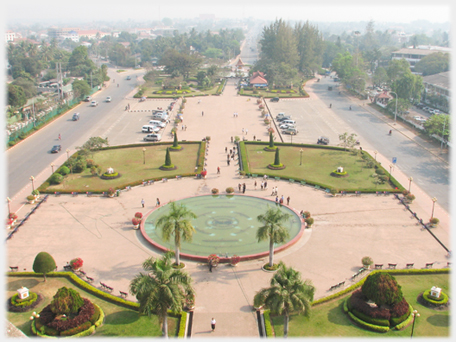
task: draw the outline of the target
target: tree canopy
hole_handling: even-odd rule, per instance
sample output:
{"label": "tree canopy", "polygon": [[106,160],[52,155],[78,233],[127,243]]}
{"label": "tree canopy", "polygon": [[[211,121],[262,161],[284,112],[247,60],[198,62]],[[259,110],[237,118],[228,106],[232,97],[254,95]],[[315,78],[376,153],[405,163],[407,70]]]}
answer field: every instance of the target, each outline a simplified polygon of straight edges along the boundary
{"label": "tree canopy", "polygon": [[450,65],[450,57],[448,53],[436,52],[438,53],[433,53],[424,57],[419,61],[415,65],[415,72],[421,73],[424,76],[437,74],[443,72],[449,71]]}
{"label": "tree canopy", "polygon": [[401,286],[397,283],[396,279],[390,274],[385,272],[378,272],[372,274],[367,277],[362,287],[362,292],[367,298],[371,300],[379,306],[384,305],[392,305],[402,301],[403,295],[401,290]]}
{"label": "tree canopy", "polygon": [[41,252],[36,255],[33,265],[33,268],[34,272],[39,273],[43,273],[44,280],[46,283],[46,273],[48,273],[54,271],[56,267],[56,264],[54,259],[49,253],[45,252]]}

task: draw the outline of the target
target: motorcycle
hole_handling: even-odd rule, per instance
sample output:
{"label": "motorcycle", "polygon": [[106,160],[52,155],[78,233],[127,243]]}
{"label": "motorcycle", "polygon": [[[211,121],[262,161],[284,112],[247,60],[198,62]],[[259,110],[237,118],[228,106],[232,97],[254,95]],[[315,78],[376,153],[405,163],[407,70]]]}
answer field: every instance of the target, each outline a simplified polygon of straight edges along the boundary
{"label": "motorcycle", "polygon": [[392,136],[390,135],[392,135],[392,130],[390,130],[388,135]]}

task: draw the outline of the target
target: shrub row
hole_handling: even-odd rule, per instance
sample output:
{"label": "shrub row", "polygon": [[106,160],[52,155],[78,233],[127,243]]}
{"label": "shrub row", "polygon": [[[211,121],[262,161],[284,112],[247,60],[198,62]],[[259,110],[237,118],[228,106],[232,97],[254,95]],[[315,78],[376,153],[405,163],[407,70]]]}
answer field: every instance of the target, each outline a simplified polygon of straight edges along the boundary
{"label": "shrub row", "polygon": [[357,317],[351,312],[348,312],[348,314],[353,321],[354,321],[361,326],[367,328],[365,329],[373,330],[373,331],[385,333],[389,331],[390,328],[386,326],[380,326],[372,324],[365,322]]}
{"label": "shrub row", "polygon": [[274,334],[270,318],[270,310],[265,310],[263,313],[265,327],[266,337],[274,337]]}
{"label": "shrub row", "polygon": [[180,318],[178,336],[178,338],[185,338],[186,333],[186,329],[187,317],[188,313],[184,311],[182,311]]}

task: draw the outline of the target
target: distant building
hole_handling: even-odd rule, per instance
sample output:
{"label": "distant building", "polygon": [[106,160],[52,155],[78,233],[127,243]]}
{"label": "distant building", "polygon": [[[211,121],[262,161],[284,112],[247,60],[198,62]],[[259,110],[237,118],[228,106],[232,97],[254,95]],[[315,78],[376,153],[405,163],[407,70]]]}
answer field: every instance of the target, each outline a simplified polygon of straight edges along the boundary
{"label": "distant building", "polygon": [[423,102],[431,105],[446,112],[449,112],[449,104],[451,100],[450,84],[451,72],[447,71],[449,72],[445,72],[433,75],[425,76],[423,78],[423,83],[425,88],[423,97]]}
{"label": "distant building", "polygon": [[263,88],[268,86],[268,82],[265,78],[264,79],[265,75],[264,73],[259,71],[255,71],[249,81],[249,85],[253,87],[259,87]]}
{"label": "distant building", "polygon": [[5,33],[5,42],[12,42],[14,41],[16,37],[16,33],[10,30],[7,30]]}
{"label": "distant building", "polygon": [[416,48],[403,48],[399,50],[392,52],[391,56],[392,60],[396,60],[405,59],[409,64],[412,72],[414,72],[414,68],[416,63],[420,61],[423,58],[433,53],[441,52],[446,53],[450,53],[450,48],[441,47],[437,46],[419,46]]}
{"label": "distant building", "polygon": [[68,37],[73,35],[69,33],[72,31],[78,32],[80,30],[77,28],[59,28],[55,26],[51,26],[53,27],[48,28],[48,35],[51,40],[54,39],[61,41],[65,40]]}

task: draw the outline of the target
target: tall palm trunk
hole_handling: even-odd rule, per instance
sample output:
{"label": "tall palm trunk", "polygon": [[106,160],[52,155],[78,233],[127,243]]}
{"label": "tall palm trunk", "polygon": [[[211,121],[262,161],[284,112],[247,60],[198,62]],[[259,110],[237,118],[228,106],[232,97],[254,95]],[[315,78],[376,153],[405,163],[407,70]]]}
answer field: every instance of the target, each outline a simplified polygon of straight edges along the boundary
{"label": "tall palm trunk", "polygon": [[284,317],[284,338],[287,338],[288,334],[289,321],[289,317],[288,312],[285,312]]}
{"label": "tall palm trunk", "polygon": [[168,338],[168,325],[167,316],[167,312],[165,312],[163,317],[162,334],[164,338]]}
{"label": "tall palm trunk", "polygon": [[274,243],[272,239],[270,239],[269,248],[269,266],[272,267],[273,267],[273,263],[274,249]]}
{"label": "tall palm trunk", "polygon": [[176,252],[175,253],[176,263],[179,267],[180,263],[180,250],[177,243],[175,245],[175,250]]}

